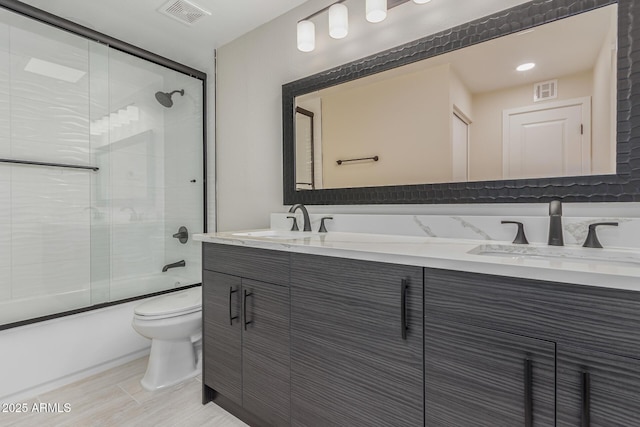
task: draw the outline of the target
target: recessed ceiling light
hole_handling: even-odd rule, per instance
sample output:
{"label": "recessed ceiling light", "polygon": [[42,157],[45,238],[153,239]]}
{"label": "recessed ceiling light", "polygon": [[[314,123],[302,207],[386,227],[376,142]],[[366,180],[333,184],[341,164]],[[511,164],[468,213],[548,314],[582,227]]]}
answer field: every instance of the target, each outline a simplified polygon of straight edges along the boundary
{"label": "recessed ceiling light", "polygon": [[515,69],[518,71],[527,71],[532,69],[537,65],[534,63],[525,63],[520,65]]}
{"label": "recessed ceiling light", "polygon": [[61,80],[72,83],[78,82],[86,73],[83,71],[51,62],[35,58],[31,58],[23,70],[45,76]]}

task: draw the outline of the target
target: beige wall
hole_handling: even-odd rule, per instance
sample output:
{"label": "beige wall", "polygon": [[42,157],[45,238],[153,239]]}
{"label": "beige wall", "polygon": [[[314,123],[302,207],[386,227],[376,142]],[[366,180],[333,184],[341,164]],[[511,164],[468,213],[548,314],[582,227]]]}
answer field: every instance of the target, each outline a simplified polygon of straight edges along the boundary
{"label": "beige wall", "polygon": [[[322,98],[322,124],[323,170],[324,188],[337,188],[433,182],[444,182],[451,178],[451,156],[449,126],[449,64],[425,70],[366,85],[359,85],[348,90],[328,91]],[[364,162],[337,164],[335,160],[366,157],[379,155],[379,162]]]}
{"label": "beige wall", "polygon": [[454,106],[467,118],[472,120],[473,112],[473,97],[471,93],[459,77],[452,67],[450,74],[451,111],[454,111]]}
{"label": "beige wall", "polygon": [[[504,110],[532,105],[539,105],[543,102],[533,103],[533,84],[527,84],[518,87],[487,93],[473,95],[473,105],[474,119],[470,129],[469,160],[469,181],[496,180],[502,179],[503,154],[502,137],[502,119]],[[558,97],[554,101],[590,96],[593,86],[593,74],[590,70],[585,72],[558,78]]]}

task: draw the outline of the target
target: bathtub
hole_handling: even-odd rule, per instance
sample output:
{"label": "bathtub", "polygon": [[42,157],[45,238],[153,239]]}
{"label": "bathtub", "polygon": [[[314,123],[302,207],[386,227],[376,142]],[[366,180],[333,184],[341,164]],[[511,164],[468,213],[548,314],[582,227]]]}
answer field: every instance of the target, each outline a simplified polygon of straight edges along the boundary
{"label": "bathtub", "polygon": [[8,324],[74,310],[81,309],[101,304],[118,301],[195,284],[201,282],[200,278],[191,279],[181,276],[164,273],[156,273],[144,276],[131,277],[93,283],[85,289],[49,295],[43,295],[0,301],[0,325]]}

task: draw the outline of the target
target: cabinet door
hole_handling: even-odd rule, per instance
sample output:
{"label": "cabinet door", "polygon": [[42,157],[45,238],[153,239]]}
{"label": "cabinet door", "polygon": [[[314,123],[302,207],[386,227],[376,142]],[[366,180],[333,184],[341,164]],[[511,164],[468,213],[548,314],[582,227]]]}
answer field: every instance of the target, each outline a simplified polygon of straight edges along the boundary
{"label": "cabinet door", "polygon": [[290,382],[289,307],[289,288],[250,280],[242,278],[244,324],[247,323],[246,328],[243,332],[243,407],[272,426],[288,426],[290,417]]}
{"label": "cabinet door", "polygon": [[203,275],[203,312],[204,380],[205,384],[232,401],[238,405],[242,405],[242,386],[241,307],[241,278],[204,270]]}
{"label": "cabinet door", "polygon": [[[308,255],[293,254],[291,276],[291,425],[324,427],[335,426],[423,426],[423,385],[422,360],[423,344],[422,321],[422,268]],[[403,322],[403,293],[406,301],[406,316]],[[404,322],[408,328],[403,335],[402,327]]]}
{"label": "cabinet door", "polygon": [[427,315],[425,325],[425,426],[473,427],[554,426],[555,406],[555,343],[450,322],[434,321]]}
{"label": "cabinet door", "polygon": [[572,347],[558,345],[558,382],[557,391],[558,412],[557,426],[562,427],[568,426],[593,427],[635,426],[640,425],[640,360]]}

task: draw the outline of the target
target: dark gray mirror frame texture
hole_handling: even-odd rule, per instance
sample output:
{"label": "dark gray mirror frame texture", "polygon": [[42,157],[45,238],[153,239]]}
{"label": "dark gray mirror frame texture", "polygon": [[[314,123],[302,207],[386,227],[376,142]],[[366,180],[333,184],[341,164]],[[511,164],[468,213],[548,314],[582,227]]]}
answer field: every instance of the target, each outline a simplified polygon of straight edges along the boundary
{"label": "dark gray mirror frame texture", "polygon": [[[283,118],[283,201],[285,205],[300,203],[315,205],[331,204],[340,205],[368,204],[505,203],[537,203],[560,199],[566,202],[625,202],[640,201],[640,5],[634,5],[634,0],[535,0],[512,8],[314,75],[286,84],[282,86]],[[401,66],[537,26],[616,3],[618,3],[618,75],[617,98],[617,174],[551,178],[372,187],[295,191],[294,117],[294,103],[297,96]]]}

